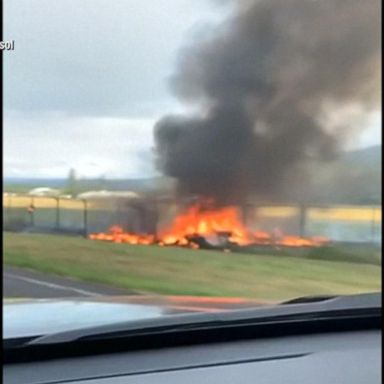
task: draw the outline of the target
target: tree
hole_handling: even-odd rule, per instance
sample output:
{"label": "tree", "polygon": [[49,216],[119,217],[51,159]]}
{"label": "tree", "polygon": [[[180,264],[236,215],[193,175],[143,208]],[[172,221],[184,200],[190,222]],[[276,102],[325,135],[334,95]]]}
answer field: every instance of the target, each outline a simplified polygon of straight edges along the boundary
{"label": "tree", "polygon": [[96,189],[105,189],[107,188],[107,184],[105,175],[103,174],[101,174],[97,180],[96,183]]}
{"label": "tree", "polygon": [[78,184],[75,169],[71,168],[69,171],[68,177],[67,178],[66,193],[73,195],[76,195],[78,191]]}

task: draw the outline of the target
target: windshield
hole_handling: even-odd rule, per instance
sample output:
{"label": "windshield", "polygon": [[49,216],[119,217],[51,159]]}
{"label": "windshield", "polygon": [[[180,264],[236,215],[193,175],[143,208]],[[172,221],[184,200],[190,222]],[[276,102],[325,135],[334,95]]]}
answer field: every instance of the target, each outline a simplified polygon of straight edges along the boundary
{"label": "windshield", "polygon": [[380,0],[229,0],[225,1],[151,0],[55,0],[8,0],[4,2],[4,39],[1,43],[4,71],[4,177],[3,181],[4,293],[5,322],[11,335],[43,334],[67,329],[168,316],[178,313],[230,311],[275,304],[301,297],[349,295],[381,291],[381,23]]}

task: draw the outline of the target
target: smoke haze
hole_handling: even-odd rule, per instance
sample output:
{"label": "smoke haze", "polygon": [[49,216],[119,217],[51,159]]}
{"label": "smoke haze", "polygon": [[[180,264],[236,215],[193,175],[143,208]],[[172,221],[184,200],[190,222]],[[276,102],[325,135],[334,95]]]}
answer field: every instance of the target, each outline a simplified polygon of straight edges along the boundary
{"label": "smoke haze", "polygon": [[[278,195],[290,172],[311,158],[330,159],[340,150],[345,139],[362,129],[363,116],[379,108],[381,88],[381,2],[377,0],[256,0],[239,2],[234,15],[203,41],[189,45],[182,50],[178,68],[171,81],[171,88],[179,98],[199,111],[189,116],[165,116],[154,127],[159,170],[178,180],[179,192],[186,195],[196,194],[215,198],[219,203],[240,202],[252,194],[271,197]],[[340,110],[354,107],[361,111],[355,125],[349,118],[333,126],[327,124],[328,119]]]}

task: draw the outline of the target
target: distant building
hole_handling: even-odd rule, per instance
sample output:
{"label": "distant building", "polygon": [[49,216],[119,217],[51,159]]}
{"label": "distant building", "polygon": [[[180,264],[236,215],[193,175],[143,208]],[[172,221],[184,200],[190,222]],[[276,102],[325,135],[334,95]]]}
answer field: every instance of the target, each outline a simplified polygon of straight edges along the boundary
{"label": "distant building", "polygon": [[16,193],[8,192],[3,192],[3,197],[7,197],[16,196],[17,194]]}
{"label": "distant building", "polygon": [[28,194],[28,195],[33,196],[42,196],[55,197],[60,195],[60,191],[58,190],[46,187],[38,187],[40,188],[35,188],[29,191]]}
{"label": "distant building", "polygon": [[82,199],[91,199],[110,198],[139,198],[139,196],[137,193],[129,191],[111,191],[104,190],[100,191],[88,191],[77,195],[77,198]]}
{"label": "distant building", "polygon": [[71,199],[74,197],[70,194],[60,194],[60,195],[59,197],[63,199]]}

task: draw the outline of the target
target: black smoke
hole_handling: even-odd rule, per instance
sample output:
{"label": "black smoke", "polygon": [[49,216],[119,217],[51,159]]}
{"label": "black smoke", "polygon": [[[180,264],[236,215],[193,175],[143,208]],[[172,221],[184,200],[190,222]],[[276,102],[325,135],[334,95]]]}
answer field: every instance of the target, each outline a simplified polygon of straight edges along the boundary
{"label": "black smoke", "polygon": [[256,0],[239,2],[236,13],[213,34],[198,44],[193,44],[182,51],[178,69],[171,82],[173,90],[180,99],[201,111],[191,116],[165,116],[155,126],[156,149],[159,168],[167,175],[177,179],[180,193],[214,197],[219,203],[238,202],[252,194],[271,197],[278,195],[290,171],[310,158],[331,158],[338,150],[345,137],[364,127],[348,123],[330,129],[323,118],[330,111],[335,112],[346,106],[358,106],[363,114],[378,108],[380,102],[381,30],[381,1],[377,0]]}

